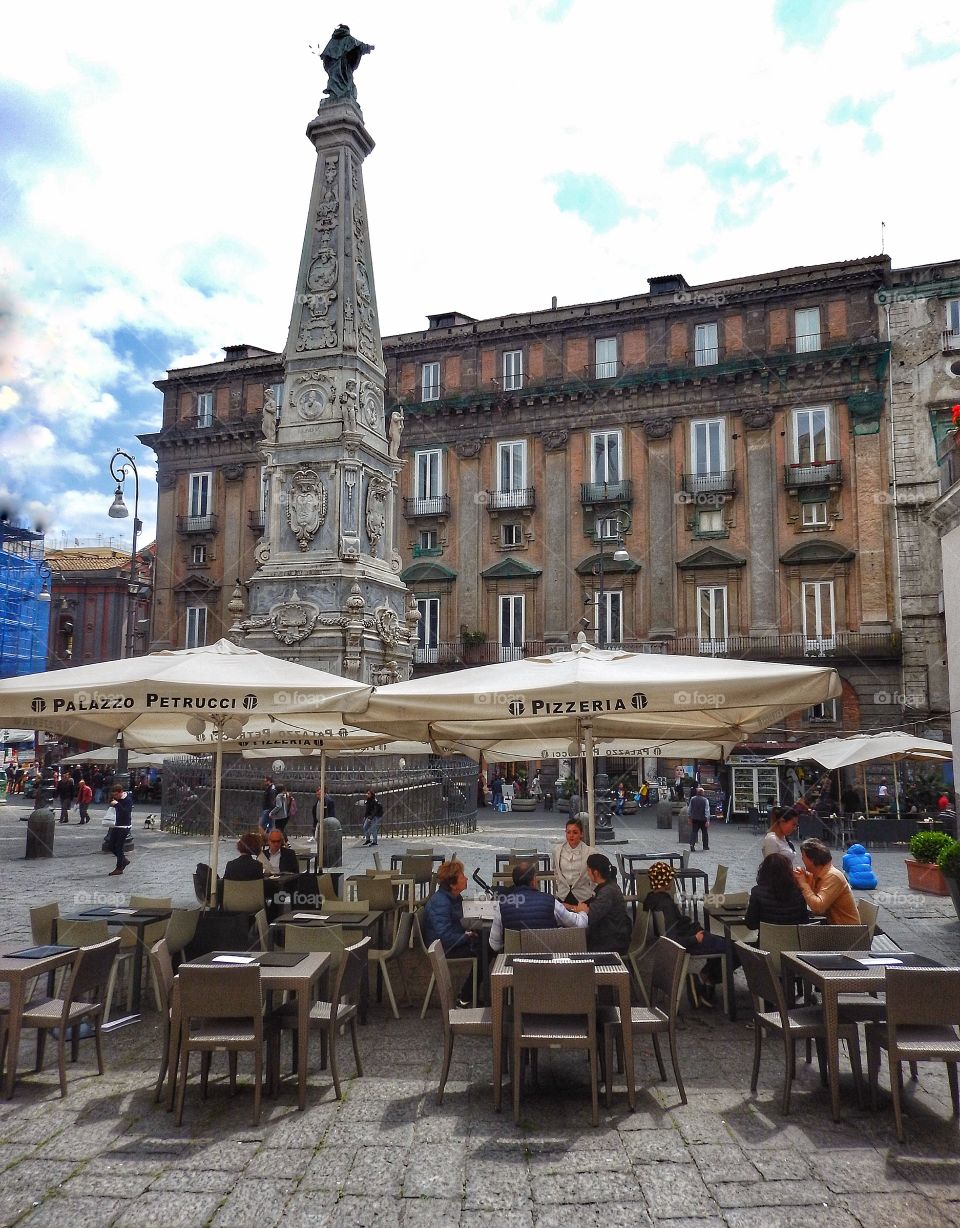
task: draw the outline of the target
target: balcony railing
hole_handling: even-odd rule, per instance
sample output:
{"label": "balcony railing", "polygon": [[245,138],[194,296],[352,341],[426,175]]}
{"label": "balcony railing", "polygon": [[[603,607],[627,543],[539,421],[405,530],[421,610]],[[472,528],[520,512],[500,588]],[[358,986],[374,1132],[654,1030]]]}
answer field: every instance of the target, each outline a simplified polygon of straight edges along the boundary
{"label": "balcony railing", "polygon": [[507,491],[486,491],[487,507],[492,511],[513,509],[524,510],[534,509],[535,504],[535,488],[530,487]]}
{"label": "balcony railing", "polygon": [[713,656],[772,661],[800,661],[826,658],[832,660],[895,660],[901,657],[901,638],[899,633],[837,632],[830,637],[811,637],[801,633],[793,633],[765,636],[729,634],[722,640],[704,640],[692,635],[676,637],[668,640],[623,642],[623,649],[632,652],[650,652],[669,655]]}
{"label": "balcony railing", "polygon": [[217,526],[217,517],[213,514],[199,516],[178,516],[178,530],[183,533],[215,533]]}
{"label": "balcony railing", "polygon": [[838,460],[832,460],[798,464],[785,465],[784,470],[785,486],[789,489],[814,486],[839,484],[842,479],[842,463]]}
{"label": "balcony railing", "polygon": [[412,558],[423,558],[440,557],[443,553],[442,547],[438,546],[430,547],[415,545],[412,550]]}
{"label": "balcony railing", "polygon": [[682,478],[683,490],[689,495],[712,494],[735,494],[735,470],[728,470],[705,473],[683,473]]}
{"label": "balcony railing", "polygon": [[450,497],[446,495],[424,498],[404,498],[403,503],[403,513],[405,517],[410,518],[433,516],[449,517],[450,513]]}
{"label": "balcony railing", "polygon": [[253,530],[262,530],[265,525],[265,515],[263,509],[248,509],[248,525]]}
{"label": "balcony railing", "polygon": [[960,333],[951,329],[947,329],[942,334],[942,348],[944,352],[954,352],[960,350]]}
{"label": "balcony railing", "polygon": [[581,483],[581,504],[585,506],[632,502],[632,480],[598,483]]}
{"label": "balcony railing", "polygon": [[695,367],[713,366],[718,364],[723,359],[723,351],[719,345],[699,347],[685,353],[688,362],[692,361]]}
{"label": "balcony railing", "polygon": [[821,333],[819,332],[804,334],[797,334],[794,340],[796,353],[809,353],[821,350]]}
{"label": "balcony railing", "polygon": [[955,432],[946,436],[940,444],[938,450],[938,464],[941,495],[945,495],[950,488],[960,480],[960,450],[958,450],[958,436]]}
{"label": "balcony railing", "polygon": [[616,377],[618,373],[620,365],[619,360],[612,360],[614,361],[598,362],[590,369],[594,378],[599,380],[604,379],[611,379]]}

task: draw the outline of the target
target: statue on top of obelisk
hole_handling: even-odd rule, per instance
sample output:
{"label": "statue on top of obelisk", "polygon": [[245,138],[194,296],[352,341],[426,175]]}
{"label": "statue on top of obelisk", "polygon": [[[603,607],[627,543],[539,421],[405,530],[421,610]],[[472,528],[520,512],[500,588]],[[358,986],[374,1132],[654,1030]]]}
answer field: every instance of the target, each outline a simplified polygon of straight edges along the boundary
{"label": "statue on top of obelisk", "polygon": [[357,95],[353,77],[363,55],[374,50],[374,46],[363,43],[352,37],[348,25],[342,24],[336,28],[327,44],[321,53],[321,60],[328,77],[328,83],[323,93],[332,100],[347,98],[356,100]]}

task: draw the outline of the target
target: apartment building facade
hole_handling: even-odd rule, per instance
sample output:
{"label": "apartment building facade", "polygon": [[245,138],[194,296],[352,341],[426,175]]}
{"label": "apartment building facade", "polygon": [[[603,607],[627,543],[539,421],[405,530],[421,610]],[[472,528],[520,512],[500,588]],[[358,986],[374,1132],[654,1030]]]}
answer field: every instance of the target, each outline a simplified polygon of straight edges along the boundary
{"label": "apartment building facade", "polygon": [[844,699],[807,716],[817,726],[857,728],[896,723],[902,658],[895,589],[896,562],[889,489],[888,341],[881,333],[877,294],[890,277],[888,257],[792,269],[692,288],[680,275],[651,278],[647,295],[482,320],[455,313],[431,317],[427,330],[383,338],[389,389],[405,415],[402,505],[409,563],[402,573],[420,609],[419,670],[525,655],[568,643],[582,626],[596,641],[641,650],[801,661],[825,658],[835,662],[844,680]]}

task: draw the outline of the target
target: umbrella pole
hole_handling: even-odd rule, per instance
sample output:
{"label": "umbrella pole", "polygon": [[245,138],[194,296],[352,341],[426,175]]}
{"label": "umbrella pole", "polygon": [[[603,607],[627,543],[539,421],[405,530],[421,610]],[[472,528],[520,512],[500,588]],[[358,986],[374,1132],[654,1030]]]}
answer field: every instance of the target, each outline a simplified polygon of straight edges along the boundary
{"label": "umbrella pole", "polygon": [[586,724],[583,731],[584,769],[586,780],[589,834],[589,843],[591,847],[595,845],[596,828],[594,776],[593,769],[593,739],[591,726]]}
{"label": "umbrella pole", "polygon": [[321,792],[320,813],[316,836],[317,846],[317,868],[318,874],[323,871],[324,843],[325,805],[326,787],[325,783],[326,773],[326,758],[325,751],[321,749],[320,760],[320,786]]}
{"label": "umbrella pole", "polygon": [[895,798],[895,812],[898,823],[901,817],[899,793],[897,770],[898,766],[897,758],[891,760],[893,768],[893,779]]}
{"label": "umbrella pole", "polygon": [[214,756],[214,794],[211,833],[210,863],[211,867],[210,902],[212,908],[217,906],[217,884],[219,841],[222,763],[223,751],[223,725],[222,720],[217,727],[218,734]]}

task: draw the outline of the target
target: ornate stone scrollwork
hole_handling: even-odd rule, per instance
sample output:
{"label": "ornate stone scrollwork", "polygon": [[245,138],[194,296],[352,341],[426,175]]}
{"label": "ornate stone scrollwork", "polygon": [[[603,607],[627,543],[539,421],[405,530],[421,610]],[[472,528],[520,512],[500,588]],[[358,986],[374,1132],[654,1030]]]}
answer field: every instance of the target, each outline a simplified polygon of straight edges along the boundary
{"label": "ornate stone scrollwork", "polygon": [[400,573],[403,567],[403,561],[402,557],[398,551],[393,550],[391,554],[390,565],[391,571],[396,574]]}
{"label": "ornate stone scrollwork", "polygon": [[643,420],[642,424],[646,437],[650,441],[657,441],[668,438],[672,434],[673,428],[673,419],[669,418],[652,418]]}
{"label": "ornate stone scrollwork", "polygon": [[271,552],[269,542],[264,538],[260,538],[254,550],[254,557],[257,564],[261,566],[265,564],[269,561]]}
{"label": "ornate stone scrollwork", "polygon": [[479,455],[482,445],[480,441],[476,440],[462,440],[455,443],[455,449],[457,456],[461,459],[470,459]]}
{"label": "ornate stone scrollwork", "polygon": [[760,430],[768,428],[771,424],[774,416],[773,410],[764,406],[744,409],[741,415],[744,428],[748,430]]}
{"label": "ornate stone scrollwork", "polygon": [[365,428],[379,434],[384,434],[383,396],[381,392],[374,384],[364,381],[360,387],[360,419]]}
{"label": "ornate stone scrollwork", "polygon": [[380,363],[374,340],[376,324],[375,312],[367,269],[363,260],[358,259],[356,263],[356,275],[355,279],[358,323],[357,327],[358,337],[358,347],[361,353],[373,362]]}
{"label": "ornate stone scrollwork", "polygon": [[222,472],[225,480],[231,482],[239,480],[243,475],[243,465],[238,463],[232,463],[223,467]]}
{"label": "ornate stone scrollwork", "polygon": [[287,503],[287,518],[301,551],[306,551],[325,520],[327,508],[327,494],[318,474],[313,469],[301,468],[296,471],[293,477]]}
{"label": "ornate stone scrollwork", "polygon": [[542,436],[545,449],[548,451],[562,450],[567,446],[569,435],[568,431],[563,429],[557,429],[559,430],[545,431]]}
{"label": "ornate stone scrollwork", "polygon": [[379,474],[373,474],[370,479],[367,492],[365,523],[371,555],[377,556],[380,542],[384,535],[386,523],[386,501],[391,491],[391,484]]}
{"label": "ornate stone scrollwork", "polygon": [[398,647],[404,638],[404,629],[401,625],[400,617],[397,612],[388,606],[383,605],[377,608],[374,613],[374,627],[379,637],[386,648],[390,649]]}
{"label": "ornate stone scrollwork", "polygon": [[295,586],[289,599],[272,607],[270,611],[270,624],[275,638],[284,645],[292,646],[303,641],[312,633],[319,615],[319,609],[311,603],[302,601]]}

